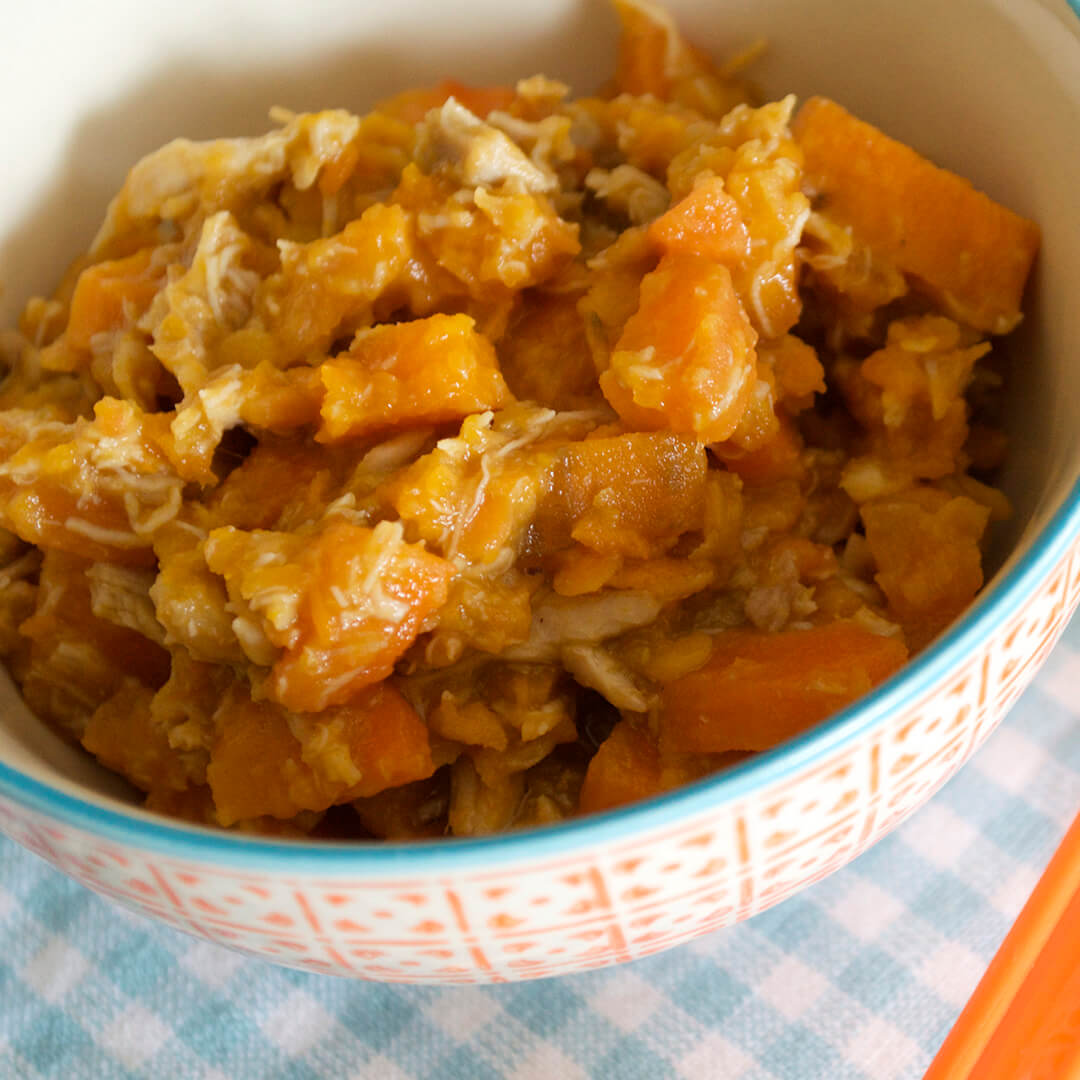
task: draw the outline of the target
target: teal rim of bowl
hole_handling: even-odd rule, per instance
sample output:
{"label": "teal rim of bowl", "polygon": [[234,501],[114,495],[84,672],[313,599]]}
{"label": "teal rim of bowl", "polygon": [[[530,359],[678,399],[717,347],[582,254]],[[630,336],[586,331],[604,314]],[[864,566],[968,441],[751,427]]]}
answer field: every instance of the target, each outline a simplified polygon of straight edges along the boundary
{"label": "teal rim of bowl", "polygon": [[35,812],[116,843],[130,845],[156,855],[242,869],[278,873],[385,877],[424,876],[554,859],[588,849],[604,851],[608,846],[688,822],[724,804],[733,803],[817,763],[829,753],[868,734],[881,721],[923,695],[943,679],[1022,606],[1074,545],[1080,545],[1080,478],[1028,550],[940,639],[881,686],[812,730],[715,775],[643,802],[547,826],[480,837],[409,842],[272,839],[145,817],[91,803],[0,764],[0,793]]}

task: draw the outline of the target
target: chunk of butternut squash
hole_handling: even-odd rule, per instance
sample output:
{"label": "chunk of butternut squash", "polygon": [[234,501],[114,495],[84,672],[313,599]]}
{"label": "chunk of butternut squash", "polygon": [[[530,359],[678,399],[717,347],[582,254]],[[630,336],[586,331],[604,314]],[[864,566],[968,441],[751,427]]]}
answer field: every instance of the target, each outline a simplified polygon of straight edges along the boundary
{"label": "chunk of butternut squash", "polygon": [[642,430],[666,429],[712,443],[731,437],[748,405],[755,381],[757,337],[734,290],[728,268],[700,255],[668,254],[642,282],[638,309],[626,324],[599,384],[606,398],[627,425]]}
{"label": "chunk of butternut squash", "polygon": [[239,820],[264,816],[287,819],[302,811],[316,811],[430,776],[434,772],[426,726],[394,686],[385,683],[367,688],[348,703],[315,716],[290,714],[270,701],[254,701],[242,685],[229,691],[215,717],[219,735],[212,749],[207,774],[219,820],[226,826]]}
{"label": "chunk of butternut squash", "polygon": [[669,548],[684,532],[701,529],[705,520],[706,454],[695,439],[666,432],[642,433],[596,438],[568,444],[560,453],[548,476],[549,492],[542,501],[533,528],[533,543],[543,552],[559,550],[574,541],[602,554],[650,558]]}
{"label": "chunk of butternut squash", "polygon": [[347,355],[324,362],[319,370],[326,395],[321,407],[322,422],[317,438],[323,442],[335,442],[397,427],[441,423],[502,406],[511,398],[500,373],[492,344],[476,330],[473,320],[465,315],[437,315],[409,322],[377,326],[358,335]]}
{"label": "chunk of butternut squash", "polygon": [[660,715],[661,745],[665,751],[719,753],[735,750],[764,751],[803,731],[847,705],[895,672],[908,656],[901,640],[876,635],[852,622],[836,622],[812,629],[765,633],[729,630],[716,636],[712,653],[706,665],[664,687]]}
{"label": "chunk of butternut squash", "polygon": [[1021,295],[1040,240],[1039,227],[997,203],[960,176],[939,167],[826,98],[813,97],[803,105],[792,127],[804,153],[806,182],[819,194],[821,212],[852,229],[856,239],[912,277],[953,317],[977,329],[1003,334],[1019,323]]}
{"label": "chunk of butternut squash", "polygon": [[725,190],[723,178],[705,175],[698,179],[691,191],[650,225],[648,229],[649,240],[663,252],[701,255],[730,266],[750,254],[750,236],[736,200]]}
{"label": "chunk of butternut squash", "polygon": [[983,583],[980,542],[990,516],[990,509],[971,499],[927,487],[916,488],[864,505],[860,509],[868,544],[877,568],[875,579],[887,597],[892,612],[904,628],[911,648],[918,649],[929,642],[967,607]]}
{"label": "chunk of butternut squash", "polygon": [[618,722],[590,761],[581,790],[579,804],[582,813],[592,813],[610,809],[659,794],[662,790],[660,753],[656,741],[645,726],[637,721],[624,719]]}

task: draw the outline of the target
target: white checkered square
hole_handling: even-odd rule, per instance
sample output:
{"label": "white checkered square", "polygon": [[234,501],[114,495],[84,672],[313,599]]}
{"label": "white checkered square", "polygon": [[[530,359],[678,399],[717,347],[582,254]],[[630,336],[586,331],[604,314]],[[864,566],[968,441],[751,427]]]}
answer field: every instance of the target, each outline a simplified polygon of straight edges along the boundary
{"label": "white checkered square", "polygon": [[757,996],[789,1020],[797,1020],[813,1009],[829,987],[829,979],[792,956],[787,956],[780,961],[756,988]]}
{"label": "white checkered square", "polygon": [[907,822],[901,836],[904,843],[932,865],[941,869],[950,869],[956,866],[963,856],[981,838],[977,828],[939,800],[927,804]]}
{"label": "white checkered square", "polygon": [[1072,652],[1065,646],[1060,646],[1048,662],[1045,672],[1039,676],[1038,685],[1041,690],[1065,708],[1075,713],[1080,713],[1080,653]]}
{"label": "white checkered square", "polygon": [[293,990],[264,1019],[261,1026],[264,1033],[271,1042],[289,1056],[294,1057],[301,1056],[323,1039],[336,1024],[335,1018],[315,999],[303,990]]}
{"label": "white checkered square", "polygon": [[1018,729],[1006,726],[1000,729],[998,736],[989,741],[973,760],[973,767],[987,777],[997,786],[1014,795],[1023,793],[1045,768],[1048,762],[1048,757],[1044,749]]}
{"label": "white checkered square", "polygon": [[551,1044],[542,1044],[537,1047],[518,1065],[507,1073],[507,1080],[589,1080],[587,1072],[559,1049]]}
{"label": "white checkered square", "polygon": [[173,1036],[173,1030],[155,1014],[138,1003],[132,1003],[114,1018],[99,1034],[97,1040],[103,1048],[128,1070],[136,1072],[164,1046]]}
{"label": "white checkered square", "polygon": [[894,1025],[882,1017],[873,1016],[858,1028],[844,1049],[845,1058],[867,1075],[877,1080],[902,1080],[921,1073],[926,1058],[917,1044]]}
{"label": "white checkered square", "polygon": [[588,1000],[592,1010],[605,1017],[623,1031],[632,1031],[646,1022],[657,1012],[671,1007],[667,997],[635,973],[632,968],[619,976],[611,978]]}
{"label": "white checkered square", "polygon": [[901,901],[872,882],[852,874],[838,898],[830,905],[829,917],[859,939],[866,942],[878,940],[886,930],[907,913],[906,905]]}
{"label": "white checkered square", "polygon": [[1030,865],[1021,865],[1001,881],[998,887],[989,898],[995,908],[1011,920],[1015,918],[1026,903],[1035,887],[1043,868]]}
{"label": "white checkered square", "polygon": [[349,1074],[350,1080],[354,1077],[358,1080],[365,1080],[369,1077],[379,1080],[416,1080],[414,1073],[405,1070],[392,1060],[380,1054],[373,1057],[358,1065],[355,1072]]}
{"label": "white checkered square", "polygon": [[677,1063],[678,1075],[689,1080],[702,1080],[708,1076],[732,1080],[761,1076],[761,1072],[755,1072],[755,1059],[718,1033],[710,1031]]}
{"label": "white checkered square", "polygon": [[242,955],[209,942],[199,941],[192,944],[180,957],[179,964],[208,987],[215,990],[221,990],[239,969],[245,966],[248,962]]}
{"label": "white checkered square", "polygon": [[426,1010],[429,1017],[439,1028],[458,1042],[467,1042],[499,1016],[502,1009],[495,997],[479,989],[471,988],[462,988],[453,992],[438,995],[428,1006]]}
{"label": "white checkered square", "polygon": [[9,916],[18,909],[18,904],[8,891],[0,886],[0,923],[6,922]]}
{"label": "white checkered square", "polygon": [[971,949],[961,943],[945,941],[929,951],[921,965],[916,970],[916,977],[946,1002],[960,1008],[966,1003],[982,975],[986,965]]}
{"label": "white checkered square", "polygon": [[90,969],[90,965],[82,952],[62,937],[54,937],[32,957],[20,973],[22,980],[34,989],[41,998],[52,1004],[59,1004],[84,978]]}

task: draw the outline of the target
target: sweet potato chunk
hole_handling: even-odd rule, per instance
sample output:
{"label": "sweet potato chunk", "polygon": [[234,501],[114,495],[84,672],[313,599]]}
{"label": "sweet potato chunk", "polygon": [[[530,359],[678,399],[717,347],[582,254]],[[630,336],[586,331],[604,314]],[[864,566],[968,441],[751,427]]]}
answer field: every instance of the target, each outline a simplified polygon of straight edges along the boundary
{"label": "sweet potato chunk", "polygon": [[581,791],[579,807],[582,813],[590,813],[610,809],[658,794],[663,790],[659,749],[653,737],[644,726],[635,721],[624,719],[617,723],[608,738],[602,743],[589,764]]}
{"label": "sweet potato chunk", "polygon": [[326,361],[319,370],[326,395],[321,408],[322,423],[317,438],[323,442],[333,442],[402,426],[440,423],[459,419],[471,413],[497,408],[508,402],[510,396],[500,374],[491,342],[476,331],[472,319],[464,315],[435,315],[423,320],[377,326],[358,335],[346,356]]}
{"label": "sweet potato chunk", "polygon": [[410,253],[410,235],[407,215],[400,207],[375,204],[336,235],[304,244],[282,243],[282,272],[266,280],[259,302],[282,358],[304,355],[314,350],[325,350],[342,332],[370,324],[373,303],[402,271]]}
{"label": "sweet potato chunk", "polygon": [[713,443],[731,437],[748,404],[756,373],[755,333],[733,288],[729,269],[699,255],[665,255],[656,270],[643,279],[637,312],[628,320],[600,382],[604,395],[628,425],[644,430],[667,429]]}
{"label": "sweet potato chunk", "polygon": [[729,631],[716,636],[711,658],[702,668],[664,687],[661,710],[661,745],[665,751],[720,753],[733,750],[759,751],[768,749],[815,724],[850,703],[897,670],[907,657],[907,649],[899,640],[876,635],[853,623],[837,622],[813,629],[766,634],[747,631]]}
{"label": "sweet potato chunk", "polygon": [[757,448],[746,453],[729,446],[714,447],[714,450],[730,471],[736,474],[749,485],[761,487],[786,480],[798,480],[804,472],[801,456],[803,445],[803,440],[793,422],[785,417],[781,417],[774,435]]}
{"label": "sweet potato chunk", "polygon": [[911,148],[888,137],[826,98],[815,97],[803,104],[793,129],[805,155],[806,180],[823,199],[822,212],[853,229],[856,239],[868,245],[875,255],[892,263],[915,279],[954,318],[978,329],[1004,334],[1018,323],[1024,285],[1039,244],[1039,227],[990,199],[967,180],[932,164]]}
{"label": "sweet potato chunk", "polygon": [[255,817],[291,818],[301,811],[316,811],[430,776],[434,770],[426,728],[417,714],[394,687],[385,683],[363,689],[349,704],[326,710],[317,716],[297,716],[268,701],[254,702],[242,686],[228,692],[215,718],[219,732],[206,772],[219,818],[224,825]]}
{"label": "sweet potato chunk", "polygon": [[918,488],[862,506],[860,511],[866,530],[867,541],[877,566],[876,581],[885,593],[891,609],[904,628],[911,648],[918,649],[929,642],[967,607],[983,583],[980,542],[991,512],[971,499],[928,488]]}
{"label": "sweet potato chunk", "polygon": [[651,0],[614,0],[622,31],[619,38],[615,85],[620,94],[651,95],[662,100],[671,100],[690,107],[712,118],[720,119],[734,106],[746,100],[748,95],[745,86],[716,69],[708,57],[685,40],[667,9]]}

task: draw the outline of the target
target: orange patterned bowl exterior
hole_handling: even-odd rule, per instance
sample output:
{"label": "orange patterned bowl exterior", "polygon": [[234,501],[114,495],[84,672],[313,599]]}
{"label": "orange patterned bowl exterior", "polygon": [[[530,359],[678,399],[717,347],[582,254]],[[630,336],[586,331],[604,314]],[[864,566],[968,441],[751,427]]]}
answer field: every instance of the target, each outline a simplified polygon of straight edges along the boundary
{"label": "orange patterned bowl exterior", "polygon": [[321,845],[261,840],[137,819],[62,795],[0,765],[0,827],[4,832],[90,888],[179,929],[292,966],[383,981],[492,982],[548,976],[645,956],[760,912],[849,862],[925,801],[977,749],[1041,666],[1080,600],[1080,488],[1043,543],[935,647],[862,702],[803,738],[719,776],[652,802],[549,829],[483,839],[404,845]]}

